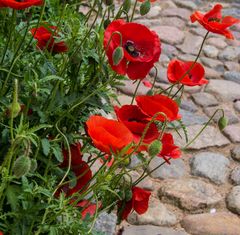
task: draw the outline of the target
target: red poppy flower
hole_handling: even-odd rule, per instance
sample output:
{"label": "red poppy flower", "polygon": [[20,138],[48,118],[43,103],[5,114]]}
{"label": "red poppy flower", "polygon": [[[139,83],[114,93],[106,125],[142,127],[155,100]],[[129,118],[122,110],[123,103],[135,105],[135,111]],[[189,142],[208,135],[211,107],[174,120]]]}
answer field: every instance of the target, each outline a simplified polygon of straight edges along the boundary
{"label": "red poppy flower", "polygon": [[126,204],[122,203],[119,204],[119,208],[121,211],[121,207],[124,205],[124,208],[122,212],[121,217],[122,219],[126,219],[132,210],[134,210],[139,214],[143,214],[147,211],[148,207],[149,200],[151,193],[138,187],[133,187],[132,190],[132,196],[131,200],[125,203]]}
{"label": "red poppy flower", "polygon": [[[141,110],[137,105],[125,105],[120,108],[116,107],[114,107],[118,120],[122,122],[132,133],[134,137],[134,141],[137,143],[139,142],[145,129],[147,125],[151,119],[148,115],[144,114]],[[152,123],[149,128],[145,136],[144,141],[145,142],[151,142],[156,139],[159,135],[158,130],[155,124],[153,123]]]}
{"label": "red poppy flower", "polygon": [[[81,149],[81,145],[78,141],[77,143],[70,145],[71,157],[71,168],[77,167],[77,166],[83,162],[82,157]],[[64,158],[64,159],[60,167],[68,167],[69,160],[68,151],[67,149],[63,149],[62,151]]]}
{"label": "red poppy flower", "polygon": [[189,73],[183,77],[183,76],[190,68],[194,62],[192,61],[185,62],[178,60],[173,60],[169,63],[167,73],[168,78],[171,83],[178,83],[178,82],[184,85],[190,86],[194,86],[198,85],[199,86],[205,84],[209,83],[207,82],[209,81],[204,78],[205,71],[203,67],[200,63],[196,63]]}
{"label": "red poppy flower", "polygon": [[[88,213],[89,215],[92,216],[96,213],[96,208],[97,208],[96,204],[94,204],[87,200],[83,200],[76,205],[79,207],[85,208],[81,211],[82,219],[84,219],[87,215]],[[101,206],[101,202],[98,207],[100,208]]]}
{"label": "red poppy flower", "polygon": [[192,23],[196,21],[197,21],[206,29],[211,32],[224,35],[226,38],[230,39],[234,39],[234,37],[230,31],[227,28],[235,24],[240,22],[240,20],[230,16],[222,17],[221,11],[222,7],[222,5],[220,4],[216,4],[210,11],[204,14],[203,14],[198,11],[194,12],[190,17]]}
{"label": "red poppy flower", "polygon": [[[59,42],[55,42],[55,38],[53,37],[57,37],[59,36],[56,32],[54,33],[54,31],[57,31],[57,28],[54,26],[49,26],[49,29],[48,29],[43,26],[42,26],[38,28],[34,28],[30,30],[35,39],[38,41],[37,44],[37,48],[41,49],[39,50],[44,50],[47,46],[47,50],[50,52],[57,53],[65,52],[69,49],[68,48],[64,41]],[[53,32],[54,34],[53,36]]]}
{"label": "red poppy flower", "polygon": [[168,133],[164,133],[162,139],[161,138],[162,145],[162,149],[160,153],[157,155],[160,157],[164,157],[162,158],[166,159],[170,157],[175,159],[181,157],[181,152],[179,148],[179,147],[174,144],[174,140],[172,134]]}
{"label": "red poppy flower", "polygon": [[92,140],[95,147],[104,152],[110,154],[113,152],[116,153],[125,147],[133,142],[133,135],[123,123],[114,120],[110,120],[98,115],[94,115],[90,117],[86,123],[88,133]]}
{"label": "red poppy flower", "polygon": [[45,2],[42,0],[24,0],[20,1],[16,0],[0,0],[0,8],[7,7],[12,8],[17,10],[21,10],[32,6],[39,6],[43,4]]}
{"label": "red poppy flower", "polygon": [[[146,26],[136,23],[132,22],[128,23],[123,20],[119,19],[112,22],[107,28],[104,34],[104,45],[109,62],[113,70],[119,74],[123,75],[127,74],[130,79],[134,80],[138,79],[142,79],[146,77],[150,70],[159,59],[161,50],[159,37],[157,35],[154,31],[150,31]],[[122,45],[124,52],[124,56],[120,63],[115,66],[112,58],[114,50],[120,45],[120,35],[112,33],[119,32],[122,36]]]}
{"label": "red poppy flower", "polygon": [[[180,114],[178,113],[179,109],[177,103],[172,99],[166,96],[162,95],[157,95],[149,96],[145,95],[143,96],[137,96],[136,99],[137,104],[142,111],[147,115],[151,117],[153,117],[156,113],[161,112],[165,114],[168,121],[173,121],[181,118]],[[165,119],[163,115],[159,114],[155,120],[164,121]]]}
{"label": "red poppy flower", "polygon": [[65,193],[66,197],[68,197],[80,191],[80,190],[84,190],[83,191],[87,189],[87,186],[90,181],[92,177],[92,172],[90,168],[86,162],[82,161],[78,166],[73,168],[72,170],[76,176],[77,182],[75,186],[71,188],[69,184],[66,184],[59,188],[56,193],[55,196],[59,196],[60,193],[63,192]]}

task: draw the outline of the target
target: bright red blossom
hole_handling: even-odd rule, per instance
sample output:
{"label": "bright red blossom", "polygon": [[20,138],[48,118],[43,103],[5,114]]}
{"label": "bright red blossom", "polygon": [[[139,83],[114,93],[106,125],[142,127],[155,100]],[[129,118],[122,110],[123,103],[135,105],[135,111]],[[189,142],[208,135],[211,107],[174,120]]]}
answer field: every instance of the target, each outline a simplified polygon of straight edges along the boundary
{"label": "bright red blossom", "polygon": [[123,205],[124,207],[124,208],[121,215],[120,215],[122,219],[126,219],[132,210],[134,210],[139,214],[143,214],[147,211],[148,207],[149,200],[151,193],[138,187],[133,187],[132,190],[132,196],[131,200],[125,203],[120,203],[119,206],[120,212],[122,208]]}
{"label": "bright red blossom", "polygon": [[209,83],[207,82],[209,81],[204,78],[205,71],[203,67],[200,63],[195,63],[195,64],[191,70],[183,77],[183,76],[191,67],[194,62],[193,61],[189,61],[185,62],[178,60],[173,60],[169,63],[167,73],[168,78],[171,83],[180,83],[184,85],[190,86],[194,86],[198,85],[199,86],[205,84]]}
{"label": "bright red blossom", "polygon": [[114,120],[110,120],[98,115],[94,115],[90,117],[86,123],[88,133],[92,140],[95,147],[104,152],[108,154],[111,154],[112,152],[116,153],[125,147],[133,142],[133,136],[132,134],[126,126],[122,123]]}
{"label": "bright red blossom", "polygon": [[24,0],[20,1],[16,0],[0,0],[0,8],[7,7],[12,8],[18,10],[22,10],[29,7],[34,6],[40,6],[45,2],[42,0]]}
{"label": "bright red blossom", "polygon": [[[148,115],[144,114],[141,110],[137,105],[125,105],[120,108],[116,107],[114,107],[118,120],[122,122],[132,133],[133,134],[135,143],[139,142],[145,129],[147,125],[151,119]],[[153,123],[152,123],[149,128],[145,136],[144,141],[145,142],[151,142],[156,139],[159,135],[158,130],[155,124]]]}
{"label": "bright red blossom", "polygon": [[[68,49],[67,45],[63,41],[59,42],[55,42],[55,38],[53,37],[57,37],[59,36],[56,31],[57,31],[57,28],[54,26],[49,26],[49,29],[48,29],[43,26],[42,26],[38,28],[34,28],[30,30],[35,39],[38,41],[37,44],[37,48],[39,48],[41,50],[47,49],[49,52],[58,53],[66,52]],[[54,32],[54,36],[53,34]]]}
{"label": "bright red blossom", "polygon": [[[167,121],[172,121],[180,119],[181,117],[179,113],[178,114],[179,110],[177,103],[172,99],[166,96],[162,95],[154,95],[152,96],[145,95],[141,96],[137,96],[136,99],[137,104],[142,111],[147,115],[150,117],[152,117],[158,113],[161,112],[165,114],[167,119]],[[156,119],[156,120],[163,121],[166,119],[163,115],[159,114]]]}
{"label": "bright red blossom", "polygon": [[[96,204],[94,204],[87,200],[83,200],[76,205],[79,207],[85,208],[81,211],[82,219],[84,219],[87,215],[88,213],[91,216],[93,216],[96,212],[97,207]],[[98,206],[101,207],[101,204]]]}
{"label": "bright red blossom", "polygon": [[220,4],[216,4],[210,11],[204,14],[203,14],[198,11],[194,12],[190,17],[192,23],[193,22],[198,21],[204,28],[211,32],[224,35],[226,38],[230,39],[234,39],[234,37],[230,31],[227,28],[237,23],[240,23],[240,20],[230,16],[222,17],[221,11],[222,9],[222,5]]}
{"label": "bright red blossom", "polygon": [[[107,28],[104,34],[104,45],[109,62],[113,70],[122,75],[126,75],[127,74],[129,78],[133,80],[140,79],[144,79],[154,65],[159,59],[161,50],[159,37],[157,35],[154,31],[150,31],[146,26],[136,23],[132,22],[128,23],[123,20],[119,19],[112,22]],[[114,32],[119,32],[122,36],[122,45],[124,52],[124,57],[118,65],[113,65],[113,60],[112,58],[114,50],[120,45],[120,34],[114,34]]]}
{"label": "bright red blossom", "polygon": [[172,134],[168,133],[164,133],[162,139],[161,138],[162,145],[162,149],[160,153],[157,155],[160,157],[164,157],[162,158],[166,159],[170,157],[175,159],[181,157],[181,152],[179,148],[179,147],[174,144],[174,140]]}

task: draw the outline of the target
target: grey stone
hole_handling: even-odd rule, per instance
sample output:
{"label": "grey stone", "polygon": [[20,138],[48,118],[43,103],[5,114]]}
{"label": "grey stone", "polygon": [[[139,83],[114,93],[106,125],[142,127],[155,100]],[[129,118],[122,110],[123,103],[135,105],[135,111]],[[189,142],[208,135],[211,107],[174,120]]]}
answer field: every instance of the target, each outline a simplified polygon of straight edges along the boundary
{"label": "grey stone", "polygon": [[233,101],[236,99],[240,99],[240,84],[235,83],[235,82],[223,80],[219,80],[218,79],[214,80],[210,80],[209,84],[207,85],[205,90],[208,92],[215,94],[223,101]]}
{"label": "grey stone", "polygon": [[168,8],[162,11],[162,16],[171,16],[175,17],[174,16],[187,20],[189,20],[190,14],[191,16],[191,11],[190,11],[186,9],[180,8]]}
{"label": "grey stone", "polygon": [[240,185],[240,166],[239,166],[235,168],[234,168],[232,172],[231,171],[231,176],[230,177],[233,183],[233,184],[238,185]]}
{"label": "grey stone", "polygon": [[240,235],[239,225],[240,223],[240,219],[236,216],[233,214],[225,212],[220,212],[218,213],[211,213],[213,214],[208,213],[192,215],[187,215],[181,222],[182,227],[189,233],[192,235]]}
{"label": "grey stone", "polygon": [[228,168],[230,164],[230,162],[227,158],[222,155],[217,153],[207,152],[200,152],[202,153],[197,154],[192,158],[190,159],[191,171],[193,175],[202,177],[207,178],[211,181],[217,184],[222,184],[226,182],[228,177],[229,172]]}
{"label": "grey stone", "polygon": [[181,19],[177,17],[164,17],[162,18],[161,19],[161,24],[164,25],[178,27],[176,28],[183,29],[185,27],[186,23]]}
{"label": "grey stone", "polygon": [[184,54],[180,53],[178,56],[178,60],[179,59],[183,61],[194,61],[194,60],[196,56],[188,54]]}
{"label": "grey stone", "polygon": [[98,217],[95,223],[94,228],[95,230],[104,233],[106,235],[113,235],[115,231],[117,221],[117,217],[115,213],[113,213],[107,214],[106,212],[102,212]]}
{"label": "grey stone", "polygon": [[160,58],[160,62],[164,65],[162,66],[167,66],[170,61],[169,57],[165,54],[162,53]]}
{"label": "grey stone", "polygon": [[[122,85],[118,85],[117,88],[119,90],[123,93],[127,95],[132,96],[134,94],[137,84],[137,82],[133,83],[133,81],[131,81],[130,79],[128,80],[123,81]],[[138,95],[146,95],[149,90],[150,89],[146,87],[141,83],[138,89],[137,94]]]}
{"label": "grey stone", "polygon": [[228,15],[236,18],[239,18],[240,12],[240,8],[225,8],[227,9],[223,9],[222,12],[223,15],[228,16]]}
{"label": "grey stone", "polygon": [[157,17],[160,13],[161,9],[161,7],[157,5],[153,6],[150,8],[150,10],[146,16],[146,18],[150,19],[153,18]]}
{"label": "grey stone", "polygon": [[130,169],[135,169],[139,168],[142,163],[142,162],[136,155],[132,155],[130,159],[130,162],[128,166],[126,166]]}
{"label": "grey stone", "polygon": [[183,119],[181,119],[184,124],[184,125],[189,126],[200,124],[204,124],[208,121],[208,117],[204,114],[200,114],[194,113],[181,109],[180,109],[179,113],[181,114],[182,118]]}
{"label": "grey stone", "polygon": [[175,49],[177,48],[173,46],[165,43],[162,43],[161,48],[162,48],[162,52],[163,52],[171,58],[175,57],[178,53],[177,49]]}
{"label": "grey stone", "polygon": [[218,56],[219,58],[220,59],[224,61],[227,60],[231,60],[231,61],[236,59],[240,59],[240,48],[238,47],[234,47],[228,46],[230,47],[226,47],[222,52],[220,52]]}
{"label": "grey stone", "polygon": [[[154,186],[153,182],[150,177],[147,177],[141,181],[136,185],[141,188],[149,191],[153,191],[154,190]],[[130,174],[132,178],[133,183],[134,182],[138,179],[139,179],[140,175],[139,173],[135,171],[131,171]]]}
{"label": "grey stone", "polygon": [[205,69],[205,77],[208,79],[219,79],[221,76],[221,72],[219,71],[215,71],[217,70],[207,67],[203,68]]}
{"label": "grey stone", "polygon": [[160,199],[164,202],[168,202],[178,206],[183,209],[185,209],[193,213],[197,213],[207,208],[212,207],[220,203],[222,199],[221,195],[216,191],[212,185],[196,179],[179,179],[177,180],[166,180],[163,185],[159,190],[159,195]]}
{"label": "grey stone", "polygon": [[148,225],[165,226],[169,226],[173,225],[177,223],[177,218],[174,213],[173,213],[166,208],[164,204],[163,204],[158,200],[151,197],[150,200],[148,209],[144,214],[140,215],[139,215],[135,212],[129,215],[127,220],[130,224],[139,225]]}
{"label": "grey stone", "polygon": [[196,93],[192,95],[192,97],[194,101],[194,102],[203,107],[215,106],[218,105],[218,102],[216,98],[212,95],[208,93],[204,92],[199,92],[201,93]]}
{"label": "grey stone", "polygon": [[213,45],[214,46],[220,49],[224,49],[227,45],[227,44],[224,40],[223,38],[217,38],[214,37],[207,39],[207,44]]}
{"label": "grey stone", "polygon": [[203,49],[204,54],[208,57],[213,58],[217,57],[218,53],[219,53],[218,49],[214,46],[208,45],[206,45]]}
{"label": "grey stone", "polygon": [[212,59],[205,57],[201,57],[201,61],[203,64],[204,65],[214,69],[218,71],[222,72],[226,69],[224,69],[224,65],[221,61],[213,59]]}
{"label": "grey stone", "polygon": [[[170,165],[166,163],[153,172],[151,173],[151,177],[159,179],[179,178],[186,174],[186,168],[184,163],[182,159],[173,159]],[[155,157],[151,162],[149,165],[148,170],[149,172],[159,165],[166,161],[159,157]]]}
{"label": "grey stone", "polygon": [[161,227],[157,226],[149,225],[142,225],[137,226],[125,226],[124,229],[123,235],[188,235],[186,232],[178,230],[176,230],[172,228]]}
{"label": "grey stone", "polygon": [[240,111],[240,100],[239,100],[235,102],[234,103],[234,107],[239,113]]}
{"label": "grey stone", "polygon": [[127,105],[131,104],[132,97],[122,94],[117,96],[118,102],[114,102],[116,101],[112,102],[115,104],[113,105],[119,105],[117,106],[121,105],[119,106],[123,105]]}
{"label": "grey stone", "polygon": [[[223,104],[216,107],[208,107],[204,108],[204,112],[210,117],[215,113],[217,109],[223,109],[224,111],[224,115],[228,120],[228,124],[235,124],[239,122],[239,118],[238,117],[234,111],[231,107],[231,106],[227,104]],[[222,113],[223,112],[219,111],[214,115],[213,120],[217,123],[220,118],[222,117]]]}
{"label": "grey stone", "polygon": [[[158,68],[157,74],[156,81],[165,83],[169,83],[168,79],[167,78],[167,69],[163,67],[159,67],[158,65],[157,69]],[[150,75],[153,79],[155,76],[156,70],[153,68],[150,72]]]}
{"label": "grey stone", "polygon": [[231,151],[231,157],[235,160],[240,161],[240,146],[238,146],[234,147]]}
{"label": "grey stone", "polygon": [[240,84],[240,72],[234,71],[228,71],[224,73],[224,78],[227,80],[235,82]]}
{"label": "grey stone", "polygon": [[200,92],[201,88],[200,86],[185,86],[184,89],[185,92],[191,94],[195,93]]}
{"label": "grey stone", "polygon": [[192,112],[196,112],[198,111],[198,107],[192,102],[194,101],[187,99],[189,100],[182,100],[180,106],[182,109]]}
{"label": "grey stone", "polygon": [[239,214],[240,216],[240,186],[235,186],[235,188],[234,186],[228,195],[226,201],[227,201],[227,205],[228,209],[235,213]]}
{"label": "grey stone", "polygon": [[240,125],[236,124],[232,125],[228,125],[227,127],[225,127],[223,131],[226,136],[234,143],[239,143],[240,141]]}
{"label": "grey stone", "polygon": [[205,36],[207,32],[204,28],[196,27],[197,28],[193,28],[189,31],[192,33],[196,35],[204,37]]}
{"label": "grey stone", "polygon": [[190,33],[186,33],[186,35],[184,41],[182,45],[178,46],[178,50],[179,48],[183,53],[197,55],[200,48],[202,42],[202,38],[201,36],[197,36],[193,35]]}
{"label": "grey stone", "polygon": [[[230,143],[228,139],[222,135],[218,129],[212,126],[207,126],[203,132],[201,134],[191,145],[186,148],[191,149],[193,149],[198,150],[204,148],[217,146],[218,147],[226,145]],[[199,132],[202,128],[204,126],[200,125],[193,125],[195,126],[191,126],[187,127],[187,132],[189,141],[191,141]],[[180,138],[174,131],[173,135],[175,140],[175,144],[178,146],[183,146],[186,144],[184,138]],[[184,134],[182,130],[179,130],[180,134],[184,137]]]}
{"label": "grey stone", "polygon": [[162,41],[172,45],[174,45],[182,43],[184,39],[184,33],[182,31],[175,27],[169,26],[157,26],[152,28],[159,36],[161,40]]}
{"label": "grey stone", "polygon": [[239,63],[230,61],[226,61],[225,64],[226,69],[230,71],[235,71],[240,72],[240,68]]}
{"label": "grey stone", "polygon": [[185,8],[192,10],[196,9],[197,7],[197,5],[192,1],[188,1],[184,0],[186,1],[178,0],[174,0],[175,4],[180,7]]}

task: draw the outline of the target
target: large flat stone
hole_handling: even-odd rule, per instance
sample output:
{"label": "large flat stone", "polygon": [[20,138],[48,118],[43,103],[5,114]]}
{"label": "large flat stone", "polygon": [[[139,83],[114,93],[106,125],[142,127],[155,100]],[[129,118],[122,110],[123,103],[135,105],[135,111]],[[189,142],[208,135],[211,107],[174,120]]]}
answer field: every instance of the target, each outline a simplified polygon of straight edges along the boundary
{"label": "large flat stone", "polygon": [[233,47],[229,46],[227,47],[221,52],[220,52],[218,56],[219,58],[220,59],[224,61],[227,60],[231,61],[237,59],[239,59],[240,57],[240,48],[238,47]]}
{"label": "large flat stone", "polygon": [[240,219],[236,216],[230,213],[224,212],[221,212],[217,213],[209,214],[209,213],[193,215],[189,215],[184,218],[181,223],[185,230],[192,235],[240,235]]}
{"label": "large flat stone", "polygon": [[[188,149],[195,149],[197,150],[208,147],[212,147],[216,146],[217,147],[226,145],[230,143],[228,139],[222,135],[218,129],[212,126],[207,126],[206,128],[196,140],[189,146],[188,145]],[[204,126],[200,125],[193,125],[195,126],[191,126],[187,127],[188,138],[190,142],[196,135],[197,135],[202,128]],[[183,147],[186,143],[185,142],[184,135],[182,130],[179,130],[183,138],[181,138],[175,133],[173,133],[176,145],[181,146]]]}
{"label": "large flat stone", "polygon": [[186,232],[178,230],[176,230],[172,228],[161,227],[157,226],[149,225],[142,225],[138,226],[125,226],[124,229],[123,235],[188,235]]}
{"label": "large flat stone", "polygon": [[179,180],[166,180],[163,185],[159,190],[159,196],[162,201],[171,203],[181,208],[189,211],[193,213],[196,213],[205,209],[216,205],[221,202],[222,198],[220,194],[216,191],[212,185],[196,179],[181,179]]}
{"label": "large flat stone", "polygon": [[[151,173],[151,177],[160,179],[179,178],[185,175],[186,171],[186,167],[182,159],[172,159],[171,163],[170,165],[166,163],[159,168],[153,172]],[[156,167],[164,162],[164,160],[163,159],[159,157],[155,157],[151,162],[149,165],[148,170],[149,171],[153,170]]]}
{"label": "large flat stone", "polygon": [[204,114],[200,114],[194,113],[181,109],[180,109],[179,113],[180,113],[182,117],[182,123],[183,121],[184,125],[189,126],[200,124],[200,125],[204,124],[208,121],[208,117]]}
{"label": "large flat stone", "polygon": [[195,155],[195,156],[190,159],[191,171],[193,175],[200,176],[206,178],[207,178],[211,181],[217,184],[222,184],[226,182],[228,178],[230,161],[224,156],[218,153],[206,152],[202,152]]}
{"label": "large flat stone", "polygon": [[201,36],[197,36],[193,35],[190,33],[186,33],[186,36],[184,41],[182,45],[178,46],[179,49],[184,53],[197,55],[201,45],[202,41],[203,40]]}
{"label": "large flat stone", "polygon": [[194,101],[194,102],[203,107],[214,106],[218,105],[218,102],[216,98],[211,94],[204,92],[199,92],[201,93],[196,93],[192,95],[192,97]]}
{"label": "large flat stone", "polygon": [[158,27],[153,27],[152,30],[154,30],[159,36],[161,40],[162,41],[167,43],[173,45],[179,44],[183,42],[184,38],[185,35],[184,35],[183,31],[178,29],[178,28],[171,26],[156,26]]}
{"label": "large flat stone", "polygon": [[239,143],[240,141],[240,126],[239,124],[235,124],[233,125],[228,125],[223,131],[226,136],[234,143]]}
{"label": "large flat stone", "polygon": [[234,82],[230,81],[222,80],[215,79],[217,80],[210,80],[209,84],[207,85],[205,90],[213,94],[216,94],[218,98],[219,98],[223,101],[232,101],[236,99],[240,99],[240,84],[238,84]]}
{"label": "large flat stone", "polygon": [[178,8],[166,8],[168,9],[164,9],[162,12],[162,16],[171,16],[175,17],[175,16],[180,18],[183,19],[189,20],[190,14],[191,16],[191,11],[187,10],[188,9]]}
{"label": "large flat stone", "polygon": [[174,213],[173,213],[166,208],[164,204],[162,204],[159,200],[152,198],[150,198],[149,207],[146,213],[139,215],[135,212],[131,213],[128,217],[127,221],[131,224],[138,225],[148,225],[165,226],[169,226],[173,225],[177,223],[177,218]]}
{"label": "large flat stone", "polygon": [[97,219],[94,226],[94,229],[105,234],[106,235],[110,235],[114,234],[117,222],[117,217],[115,213],[111,213],[109,214],[105,212],[104,212],[100,214]]}

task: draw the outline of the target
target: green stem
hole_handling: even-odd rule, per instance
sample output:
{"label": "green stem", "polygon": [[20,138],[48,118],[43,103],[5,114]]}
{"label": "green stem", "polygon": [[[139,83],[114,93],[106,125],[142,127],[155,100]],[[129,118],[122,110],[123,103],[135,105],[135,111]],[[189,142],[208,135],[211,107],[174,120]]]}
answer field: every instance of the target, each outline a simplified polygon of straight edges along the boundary
{"label": "green stem", "polygon": [[131,106],[133,103],[135,98],[139,87],[141,82],[141,80],[138,81],[138,82],[135,90],[131,101]]}
{"label": "green stem", "polygon": [[132,13],[130,20],[131,23],[133,20],[134,15],[136,8],[138,0],[135,0],[135,1]]}
{"label": "green stem", "polygon": [[216,114],[217,112],[221,111],[223,116],[224,116],[224,110],[222,109],[217,109],[214,113],[210,118],[208,121],[196,135],[189,143],[186,143],[188,144],[184,146],[183,149],[184,150],[194,142],[200,135],[205,129],[212,120]]}

